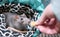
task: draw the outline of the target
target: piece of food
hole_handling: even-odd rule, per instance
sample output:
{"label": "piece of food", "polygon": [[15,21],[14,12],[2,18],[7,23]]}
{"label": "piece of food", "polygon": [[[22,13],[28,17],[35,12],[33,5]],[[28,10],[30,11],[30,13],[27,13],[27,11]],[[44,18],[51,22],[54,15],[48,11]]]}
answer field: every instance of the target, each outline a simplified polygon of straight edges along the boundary
{"label": "piece of food", "polygon": [[35,21],[31,21],[30,26],[33,27],[37,24],[36,23]]}

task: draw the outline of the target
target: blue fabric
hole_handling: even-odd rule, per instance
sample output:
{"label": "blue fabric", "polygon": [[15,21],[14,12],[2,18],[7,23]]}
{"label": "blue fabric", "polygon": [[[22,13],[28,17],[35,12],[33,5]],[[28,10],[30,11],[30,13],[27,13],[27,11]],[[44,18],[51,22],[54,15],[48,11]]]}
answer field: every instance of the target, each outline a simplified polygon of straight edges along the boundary
{"label": "blue fabric", "polygon": [[44,5],[43,5],[41,0],[19,0],[19,3],[29,4],[32,8],[37,10],[38,11],[43,11],[44,9]]}
{"label": "blue fabric", "polygon": [[42,0],[19,0],[19,3],[29,4],[32,8],[38,11],[38,13],[39,13],[37,18],[39,19],[39,16],[40,18],[42,11],[43,13],[44,7],[44,6],[42,2]]}

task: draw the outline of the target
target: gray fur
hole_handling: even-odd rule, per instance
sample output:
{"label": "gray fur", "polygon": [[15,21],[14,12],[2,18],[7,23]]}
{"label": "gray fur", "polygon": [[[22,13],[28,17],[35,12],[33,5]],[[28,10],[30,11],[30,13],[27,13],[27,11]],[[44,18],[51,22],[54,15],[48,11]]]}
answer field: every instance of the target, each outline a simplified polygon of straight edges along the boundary
{"label": "gray fur", "polygon": [[3,13],[6,17],[6,22],[7,26],[12,27],[19,30],[27,30],[26,27],[30,22],[30,19],[26,17],[26,15],[25,14],[19,15],[17,16],[20,18],[15,20],[15,16],[18,14],[11,13],[7,12],[9,13]]}

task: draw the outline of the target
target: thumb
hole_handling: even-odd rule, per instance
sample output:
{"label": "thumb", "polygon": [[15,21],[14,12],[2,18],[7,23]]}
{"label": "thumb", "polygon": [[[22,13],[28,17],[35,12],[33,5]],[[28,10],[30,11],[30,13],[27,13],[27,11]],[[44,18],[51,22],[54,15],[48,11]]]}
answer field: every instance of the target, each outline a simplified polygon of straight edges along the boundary
{"label": "thumb", "polygon": [[40,25],[44,24],[44,23],[47,18],[48,17],[44,14],[42,14],[40,18],[36,21],[36,25]]}

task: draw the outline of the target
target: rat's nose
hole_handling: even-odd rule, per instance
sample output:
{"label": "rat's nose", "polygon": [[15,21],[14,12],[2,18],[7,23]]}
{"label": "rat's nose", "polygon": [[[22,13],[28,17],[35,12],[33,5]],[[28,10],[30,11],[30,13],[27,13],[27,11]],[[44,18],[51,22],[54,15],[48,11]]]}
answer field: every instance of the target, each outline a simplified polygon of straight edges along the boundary
{"label": "rat's nose", "polygon": [[31,21],[30,19],[28,23],[32,22]]}

